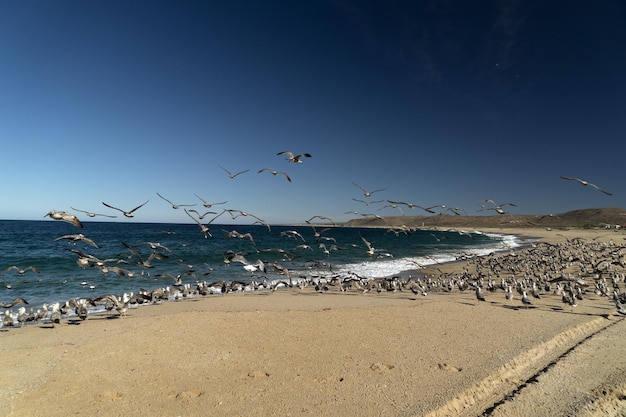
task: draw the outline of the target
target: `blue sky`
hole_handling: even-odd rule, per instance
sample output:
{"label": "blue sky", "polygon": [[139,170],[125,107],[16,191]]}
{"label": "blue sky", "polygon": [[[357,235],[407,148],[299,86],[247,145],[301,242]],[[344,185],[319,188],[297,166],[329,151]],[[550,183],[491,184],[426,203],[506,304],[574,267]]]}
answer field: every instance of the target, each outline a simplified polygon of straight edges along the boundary
{"label": "blue sky", "polygon": [[[128,210],[150,199],[132,221],[188,222],[190,218],[157,196],[157,192],[177,204],[201,203],[195,194],[210,202],[229,201],[217,209],[243,210],[272,223],[300,223],[318,214],[342,221],[354,216],[345,212],[397,215],[399,211],[382,203],[367,206],[352,199],[366,199],[353,182],[369,190],[384,189],[370,198],[459,208],[471,215],[495,213],[481,210],[484,199],[517,204],[505,207],[512,214],[546,214],[593,207],[626,207],[624,156],[626,152],[626,5],[620,1],[587,2],[583,1],[330,1],[0,1],[0,137],[2,145],[0,219],[41,219],[51,209],[72,211],[70,207],[119,216],[101,202]],[[559,177],[563,175],[585,179],[614,194],[610,196]],[[300,164],[290,163],[276,153],[282,151],[312,154]],[[288,173],[292,181],[257,170],[267,167]],[[232,172],[251,170],[231,180],[222,167]],[[404,208],[406,215],[428,213]]]}

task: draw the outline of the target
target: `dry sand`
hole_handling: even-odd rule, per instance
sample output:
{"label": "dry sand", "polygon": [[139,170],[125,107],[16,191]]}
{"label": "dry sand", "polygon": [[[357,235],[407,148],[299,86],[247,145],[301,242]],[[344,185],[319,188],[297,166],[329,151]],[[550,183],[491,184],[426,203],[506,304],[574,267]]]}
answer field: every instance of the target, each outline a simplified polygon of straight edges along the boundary
{"label": "dry sand", "polygon": [[[564,308],[559,298],[547,296],[534,301],[533,308],[523,308],[519,300],[506,301],[503,293],[487,293],[487,302],[478,303],[473,291],[433,292],[424,297],[406,291],[393,293],[316,293],[313,289],[273,291],[212,296],[131,309],[126,318],[109,319],[103,314],[71,326],[66,319],[54,328],[42,323],[0,332],[3,354],[0,359],[0,416],[67,416],[78,415],[133,416],[303,416],[424,416],[482,415],[517,416],[626,415],[626,366],[624,340],[626,323],[607,298],[592,294],[575,308]],[[574,237],[622,240],[622,234],[608,231],[576,230],[553,232],[509,229],[492,231],[534,236],[554,242]],[[446,270],[462,269],[462,264],[437,265]]]}

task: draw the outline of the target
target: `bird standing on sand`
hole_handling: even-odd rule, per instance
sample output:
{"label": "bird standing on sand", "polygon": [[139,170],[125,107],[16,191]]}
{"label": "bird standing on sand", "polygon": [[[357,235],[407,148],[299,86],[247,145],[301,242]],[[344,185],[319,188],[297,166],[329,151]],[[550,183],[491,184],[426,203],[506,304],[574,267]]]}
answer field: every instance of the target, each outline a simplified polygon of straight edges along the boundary
{"label": "bird standing on sand", "polygon": [[292,152],[288,151],[281,151],[283,152],[278,152],[277,155],[283,155],[283,154],[287,156],[286,160],[287,160],[294,163],[302,163],[301,158],[304,157],[308,157],[306,158],[312,157],[312,155],[308,153],[303,153],[295,155]]}
{"label": "bird standing on sand", "polygon": [[476,285],[476,297],[478,301],[486,301],[485,297],[480,286],[481,285]]}
{"label": "bird standing on sand", "polygon": [[528,297],[526,291],[523,291],[521,300],[523,304],[527,307],[528,305],[532,305],[532,303]]}
{"label": "bird standing on sand", "polygon": [[596,185],[589,182],[575,177],[561,176],[560,177],[561,179],[568,180],[573,180],[579,182],[581,185],[586,186],[590,186],[594,188],[607,195],[612,196],[612,193],[609,192],[602,189]]}
{"label": "bird standing on sand", "polygon": [[149,200],[147,200],[147,201],[129,211],[126,211],[116,207],[110,205],[104,202],[102,202],[103,205],[112,209],[117,210],[123,213],[125,217],[129,218],[133,218],[134,216],[132,213],[147,204]]}

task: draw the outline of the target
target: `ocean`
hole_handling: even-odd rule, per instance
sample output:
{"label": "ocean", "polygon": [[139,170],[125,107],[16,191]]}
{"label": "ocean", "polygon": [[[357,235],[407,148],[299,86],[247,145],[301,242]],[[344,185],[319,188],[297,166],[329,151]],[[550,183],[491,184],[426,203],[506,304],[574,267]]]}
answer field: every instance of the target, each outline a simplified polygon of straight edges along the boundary
{"label": "ocean", "polygon": [[[522,240],[510,235],[486,234],[474,231],[409,230],[376,228],[335,227],[327,225],[282,226],[211,224],[210,236],[203,234],[197,224],[181,224],[85,221],[82,229],[62,221],[49,220],[35,221],[1,220],[0,225],[0,279],[0,301],[7,302],[22,296],[35,310],[44,303],[62,302],[76,298],[91,298],[110,293],[118,295],[173,285],[173,276],[181,274],[183,282],[194,286],[196,282],[267,280],[273,282],[286,278],[273,268],[267,267],[266,272],[245,270],[241,262],[224,262],[234,253],[240,254],[252,264],[261,259],[266,265],[276,262],[289,270],[292,277],[313,277],[317,279],[331,276],[355,274],[362,277],[375,278],[405,274],[421,265],[452,261],[461,256],[486,254],[522,246]],[[104,261],[106,266],[123,268],[125,275],[97,267],[82,267],[77,261],[80,255],[89,255]],[[81,240],[75,241],[67,236],[81,234],[95,243],[95,247]],[[365,239],[374,249],[373,255],[368,254]],[[153,252],[164,255],[146,262]],[[34,266],[40,273],[26,269]],[[25,270],[22,274],[11,266]]]}

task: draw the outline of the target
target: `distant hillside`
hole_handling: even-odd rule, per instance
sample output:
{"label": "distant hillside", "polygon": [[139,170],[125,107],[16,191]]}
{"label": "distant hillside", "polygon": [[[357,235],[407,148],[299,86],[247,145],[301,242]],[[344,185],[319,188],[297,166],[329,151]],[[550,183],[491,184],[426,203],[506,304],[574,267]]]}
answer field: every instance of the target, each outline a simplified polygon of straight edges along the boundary
{"label": "distant hillside", "polygon": [[346,226],[357,226],[370,227],[374,226],[385,227],[396,227],[400,226],[415,227],[447,227],[468,228],[491,227],[495,228],[512,227],[566,228],[586,228],[603,227],[607,224],[612,225],[626,225],[626,210],[619,208],[591,208],[571,211],[559,214],[537,215],[516,215],[468,216],[463,215],[459,216],[446,214],[426,216],[389,216],[380,218],[372,217],[365,217],[351,220],[345,223]]}

